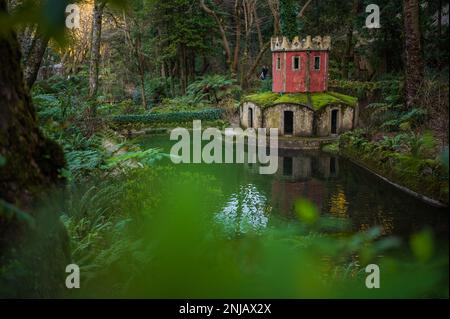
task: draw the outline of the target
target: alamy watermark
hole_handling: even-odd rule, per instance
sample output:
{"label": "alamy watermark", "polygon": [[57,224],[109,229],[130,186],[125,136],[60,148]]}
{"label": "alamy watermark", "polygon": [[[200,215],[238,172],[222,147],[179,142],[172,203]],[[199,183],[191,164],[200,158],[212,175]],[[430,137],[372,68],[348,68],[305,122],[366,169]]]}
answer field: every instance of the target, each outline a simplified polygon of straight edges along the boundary
{"label": "alamy watermark", "polygon": [[65,284],[67,289],[79,289],[80,287],[80,269],[78,265],[74,264],[69,264],[68,266],[67,264],[65,271],[70,274],[66,277],[66,279]]}
{"label": "alamy watermark", "polygon": [[377,29],[381,28],[380,21],[380,9],[378,5],[374,4],[369,4],[366,8],[366,13],[370,13],[366,18],[365,25],[367,28],[372,29]]}
{"label": "alamy watermark", "polygon": [[367,289],[379,289],[380,287],[380,269],[378,265],[374,264],[370,264],[365,268],[365,272],[370,274],[366,277],[365,285],[366,284]]}
{"label": "alamy watermark", "polygon": [[80,9],[78,5],[76,4],[70,4],[66,6],[65,12],[68,13],[68,14],[65,21],[66,27],[70,29],[80,28]]}
{"label": "alamy watermark", "polygon": [[[178,142],[171,149],[170,153],[172,162],[176,164],[185,163],[204,163],[208,164],[217,163],[225,163],[229,164],[238,163],[260,163],[259,172],[266,175],[275,174],[278,169],[278,129],[270,128],[246,129],[245,131],[240,128],[229,128],[225,129],[224,134],[218,128],[207,128],[202,132],[201,120],[193,120],[192,141],[190,131],[185,128],[177,128],[171,131],[170,140]],[[208,143],[202,147],[203,141],[208,141]],[[247,145],[247,153],[245,151],[245,145]],[[247,155],[247,162],[245,157]]]}

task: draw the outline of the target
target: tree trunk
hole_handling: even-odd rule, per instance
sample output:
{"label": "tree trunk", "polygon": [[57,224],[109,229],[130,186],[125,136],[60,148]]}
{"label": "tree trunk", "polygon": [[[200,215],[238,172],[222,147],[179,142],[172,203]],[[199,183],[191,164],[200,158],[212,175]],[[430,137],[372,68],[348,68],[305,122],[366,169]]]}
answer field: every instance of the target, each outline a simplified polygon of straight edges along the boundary
{"label": "tree trunk", "polygon": [[344,58],[342,72],[342,76],[345,80],[349,78],[349,65],[351,60],[353,56],[352,54],[353,48],[353,34],[354,28],[353,26],[354,20],[357,14],[358,6],[358,0],[353,0],[351,15],[348,23],[348,27],[346,43],[345,55]]}
{"label": "tree trunk", "polygon": [[48,45],[49,37],[40,33],[38,29],[37,31],[28,54],[25,59],[25,70],[24,72],[25,76],[25,80],[29,88],[31,88],[36,80],[38,75],[42,60]]}
{"label": "tree trunk", "polygon": [[[2,59],[2,65],[0,72],[0,154],[6,161],[4,165],[0,167],[0,197],[11,203],[27,202],[41,185],[49,185],[59,179],[58,170],[65,165],[63,152],[57,144],[45,138],[38,128],[35,111],[27,88],[24,84],[23,71],[22,73],[20,47],[15,34],[11,32],[8,35],[5,31],[4,37],[0,35],[0,55]],[[6,0],[0,0],[0,12],[6,9]]]}
{"label": "tree trunk", "polygon": [[264,43],[261,28],[261,24],[260,20],[258,16],[257,9],[258,7],[255,5],[253,8],[253,12],[255,20],[255,24],[257,32],[259,48],[260,52],[261,51],[264,45]]}
{"label": "tree trunk", "polygon": [[419,19],[419,0],[403,0],[404,22],[405,50],[405,83],[406,107],[410,108],[417,104],[418,100],[418,95],[420,87],[423,82],[424,72],[424,68],[421,43],[421,35]]}
{"label": "tree trunk", "polygon": [[91,49],[90,61],[89,74],[89,95],[91,98],[97,96],[98,86],[99,70],[100,52],[101,38],[102,20],[103,10],[106,3],[100,0],[95,0],[93,14],[92,26]]}
{"label": "tree trunk", "polygon": [[[44,137],[38,127],[36,115],[27,86],[25,84],[21,61],[20,46],[15,33],[9,30],[3,30],[0,34],[0,54],[2,61],[0,69],[0,148],[0,224],[0,267],[2,271],[0,278],[0,296],[16,298],[45,298],[60,297],[64,289],[65,266],[70,263],[70,250],[68,236],[56,213],[50,210],[34,211],[27,220],[32,220],[27,223],[16,218],[11,218],[3,213],[12,207],[6,203],[11,203],[20,208],[29,210],[32,206],[35,195],[60,180],[59,170],[65,166],[64,155],[60,146]],[[0,0],[0,14],[6,13],[6,0]],[[20,271],[16,268],[19,263]]]}
{"label": "tree trunk", "polygon": [[145,91],[145,73],[144,58],[141,51],[141,40],[140,36],[140,32],[136,40],[136,42],[135,49],[138,66],[140,81],[141,91],[141,99],[142,107],[147,110],[147,101]]}
{"label": "tree trunk", "polygon": [[274,28],[273,35],[275,36],[279,36],[281,33],[280,17],[279,2],[278,0],[267,0],[269,8],[271,12],[274,19]]}
{"label": "tree trunk", "polygon": [[215,20],[219,29],[221,35],[223,48],[225,52],[227,66],[230,70],[231,69],[232,61],[230,45],[226,34],[225,28],[222,21],[219,17],[214,11],[207,7],[204,1],[205,0],[200,0],[200,4],[203,10],[208,14],[212,16]]}
{"label": "tree trunk", "polygon": [[231,71],[232,77],[235,77],[237,73],[238,66],[239,60],[240,47],[241,37],[241,15],[240,0],[236,0],[235,3],[235,30],[236,28],[235,43],[234,54],[233,61],[231,67]]}
{"label": "tree trunk", "polygon": [[182,44],[179,49],[179,69],[180,83],[181,93],[184,94],[186,93],[186,89],[187,85],[186,80],[186,63],[185,46]]}

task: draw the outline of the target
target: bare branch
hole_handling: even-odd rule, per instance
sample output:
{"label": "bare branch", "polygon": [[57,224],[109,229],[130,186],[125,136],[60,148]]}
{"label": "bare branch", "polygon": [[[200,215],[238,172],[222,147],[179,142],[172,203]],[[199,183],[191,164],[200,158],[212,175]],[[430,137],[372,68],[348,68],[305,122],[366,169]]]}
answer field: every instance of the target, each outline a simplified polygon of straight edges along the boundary
{"label": "bare branch", "polygon": [[299,18],[303,17],[304,14],[306,10],[309,6],[311,4],[312,0],[308,0],[302,8],[299,13],[297,17]]}

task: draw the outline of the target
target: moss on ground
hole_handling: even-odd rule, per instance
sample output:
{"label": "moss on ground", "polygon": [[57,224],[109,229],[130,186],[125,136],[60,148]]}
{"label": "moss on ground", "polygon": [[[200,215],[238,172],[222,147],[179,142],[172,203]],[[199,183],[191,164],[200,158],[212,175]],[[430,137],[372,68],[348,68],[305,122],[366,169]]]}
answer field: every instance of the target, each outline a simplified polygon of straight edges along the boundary
{"label": "moss on ground", "polygon": [[324,145],[321,150],[327,153],[336,154],[340,153],[339,152],[339,143],[337,140],[336,142],[329,144]]}
{"label": "moss on ground", "polygon": [[280,97],[280,94],[271,92],[270,91],[268,92],[260,93],[249,95],[244,97],[242,101],[245,102],[252,102],[258,105],[263,108],[266,107],[273,105],[276,100]]}
{"label": "moss on ground", "polygon": [[335,92],[329,92],[329,94],[337,98],[342,101],[343,101],[348,105],[353,106],[351,107],[356,107],[358,102],[358,99],[355,97],[339,93]]}
{"label": "moss on ground", "polygon": [[332,92],[308,93],[283,94],[271,92],[263,92],[265,93],[260,93],[249,95],[243,98],[243,102],[252,102],[264,109],[279,104],[298,104],[307,106],[317,111],[330,104],[342,104],[354,107],[357,105],[357,98],[343,94]]}

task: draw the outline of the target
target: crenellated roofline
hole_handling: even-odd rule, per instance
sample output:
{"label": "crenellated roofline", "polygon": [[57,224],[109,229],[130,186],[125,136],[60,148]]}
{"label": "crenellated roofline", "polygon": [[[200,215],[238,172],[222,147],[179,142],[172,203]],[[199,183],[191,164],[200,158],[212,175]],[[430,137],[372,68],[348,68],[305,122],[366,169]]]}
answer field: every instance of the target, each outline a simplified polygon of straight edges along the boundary
{"label": "crenellated roofline", "polygon": [[278,37],[272,37],[271,42],[271,48],[272,52],[300,51],[306,51],[310,50],[319,51],[329,51],[331,48],[331,36],[316,36],[313,38],[309,35],[305,38],[301,39],[297,36],[291,41],[286,37],[282,36]]}

